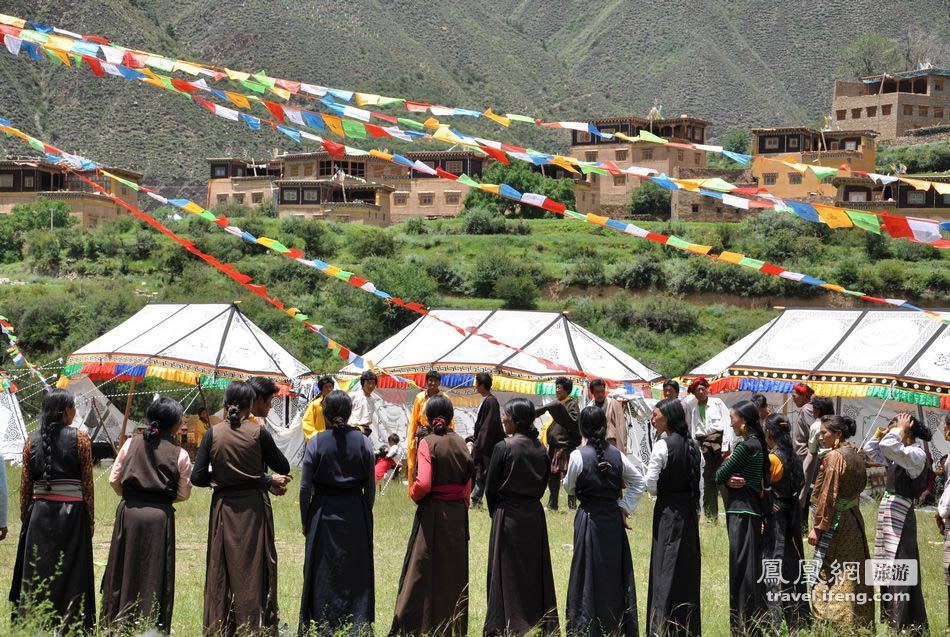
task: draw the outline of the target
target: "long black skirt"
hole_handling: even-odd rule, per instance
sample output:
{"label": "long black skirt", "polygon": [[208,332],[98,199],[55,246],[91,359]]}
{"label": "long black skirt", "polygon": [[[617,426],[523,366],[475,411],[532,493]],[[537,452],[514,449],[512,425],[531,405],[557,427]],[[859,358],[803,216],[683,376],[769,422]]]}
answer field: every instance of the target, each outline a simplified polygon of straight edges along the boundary
{"label": "long black skirt", "polygon": [[494,511],[489,546],[487,581],[487,607],[483,635],[522,635],[537,627],[543,635],[559,634],[559,624],[545,513],[539,500],[507,499],[500,502]]}
{"label": "long black skirt", "polygon": [[810,625],[811,615],[807,592],[806,578],[801,576],[801,560],[805,559],[801,532],[802,516],[799,502],[797,498],[789,502],[789,508],[781,508],[770,517],[767,525],[766,548],[766,559],[781,561],[781,576],[778,582],[768,586],[768,593],[770,597],[767,601],[773,625],[778,629],[783,619],[790,631],[802,629]]}
{"label": "long black skirt", "polygon": [[469,592],[468,509],[465,500],[443,501],[435,500],[430,496],[419,503],[414,519],[399,584],[391,635],[442,635],[463,636],[468,634]]}
{"label": "long black skirt", "polygon": [[85,502],[60,502],[36,500],[29,505],[25,523],[21,529],[9,600],[15,617],[28,615],[39,603],[50,602],[57,624],[91,632],[95,625],[95,599],[91,528]]}
{"label": "long black skirt", "polygon": [[[373,519],[372,512],[362,494],[344,495],[316,495],[311,503],[307,534],[299,633],[327,635],[350,634],[358,635],[367,633],[372,627],[375,617],[373,537]],[[344,627],[348,628],[346,633],[338,632]]]}
{"label": "long black skirt", "polygon": [[[923,578],[922,569],[918,565],[918,584],[914,586],[901,586],[881,587],[882,600],[881,607],[881,622],[889,625],[896,630],[917,634],[927,634],[928,621],[921,583]],[[906,517],[895,556],[896,560],[912,560],[920,566],[915,509],[911,508]],[[885,595],[894,596],[890,601],[886,601]],[[909,599],[903,599],[903,595],[909,595]],[[898,599],[895,594],[902,597]]]}
{"label": "long black skirt", "polygon": [[762,518],[754,515],[728,513],[727,518],[727,527],[729,539],[730,628],[733,635],[760,635],[768,632],[768,624],[765,589],[762,579],[762,560],[764,556],[764,539],[762,531]]}
{"label": "long black skirt", "polygon": [[107,566],[102,581],[102,603],[101,616],[104,624],[110,626],[134,625],[144,629],[146,624],[157,627],[166,634],[170,632],[174,600],[175,564],[175,517],[171,503],[156,503],[130,502],[123,499],[117,508]]}
{"label": "long black skirt", "polygon": [[700,544],[696,506],[689,493],[660,496],[655,504],[653,522],[653,539],[651,552],[647,610],[650,635],[673,636],[701,635],[700,594],[701,570]]}
{"label": "long black skirt", "polygon": [[574,517],[574,546],[568,588],[566,615],[568,635],[591,635],[596,637],[610,635],[636,636],[638,632],[637,603],[631,554],[622,515],[615,502],[603,504],[581,503]]}

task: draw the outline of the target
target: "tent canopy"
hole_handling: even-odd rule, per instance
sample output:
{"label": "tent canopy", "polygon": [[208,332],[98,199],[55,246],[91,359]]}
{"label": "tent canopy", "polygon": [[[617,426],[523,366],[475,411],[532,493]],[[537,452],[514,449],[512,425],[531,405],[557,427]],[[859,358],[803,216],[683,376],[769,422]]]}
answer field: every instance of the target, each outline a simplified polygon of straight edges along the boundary
{"label": "tent canopy", "polygon": [[124,380],[154,377],[210,387],[222,388],[232,380],[261,375],[285,383],[304,379],[312,375],[311,371],[247,318],[235,304],[183,304],[155,303],[148,305],[116,327],[69,356],[63,374],[68,377],[82,372],[94,380],[120,379]]}
{"label": "tent canopy", "polygon": [[[691,372],[690,376],[721,377],[714,384],[714,391],[752,391],[790,393],[793,383],[806,382],[820,395],[851,398],[884,398],[931,407],[950,408],[950,326],[921,313],[896,310],[849,310],[808,308],[786,310],[779,316]],[[950,319],[950,312],[940,312],[944,321]]]}
{"label": "tent canopy", "polygon": [[[542,362],[536,357],[583,372],[587,376],[600,377],[613,382],[646,383],[659,379],[660,375],[624,352],[569,320],[561,313],[525,311],[456,310],[438,309],[419,319],[365,354],[364,358],[389,371],[402,375],[420,374],[434,368],[445,374],[468,377],[480,371],[492,371],[528,382],[541,382],[570,374]],[[469,333],[462,334],[454,328],[436,319],[443,319],[468,330],[473,328],[507,344],[522,349],[523,353]],[[340,371],[345,375],[358,375],[360,370],[351,365]]]}

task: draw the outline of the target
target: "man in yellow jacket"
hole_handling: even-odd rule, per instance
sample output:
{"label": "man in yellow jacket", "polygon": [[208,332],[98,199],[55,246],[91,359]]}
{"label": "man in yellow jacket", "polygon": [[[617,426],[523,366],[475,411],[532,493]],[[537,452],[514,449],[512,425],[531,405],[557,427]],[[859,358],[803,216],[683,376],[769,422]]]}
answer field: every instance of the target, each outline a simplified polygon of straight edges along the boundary
{"label": "man in yellow jacket", "polygon": [[323,414],[322,405],[323,399],[334,389],[334,381],[332,377],[328,376],[323,376],[318,380],[317,385],[319,396],[309,404],[302,420],[301,425],[306,442],[315,434],[325,430],[325,422]]}
{"label": "man in yellow jacket", "polygon": [[[438,371],[430,370],[425,376],[425,389],[415,397],[409,422],[407,438],[407,462],[408,476],[410,487],[415,478],[416,462],[416,453],[418,445],[418,436],[428,435],[428,423],[425,413],[426,406],[430,398],[437,395],[445,395],[440,391],[441,376]],[[449,428],[454,430],[454,421],[449,424]]]}

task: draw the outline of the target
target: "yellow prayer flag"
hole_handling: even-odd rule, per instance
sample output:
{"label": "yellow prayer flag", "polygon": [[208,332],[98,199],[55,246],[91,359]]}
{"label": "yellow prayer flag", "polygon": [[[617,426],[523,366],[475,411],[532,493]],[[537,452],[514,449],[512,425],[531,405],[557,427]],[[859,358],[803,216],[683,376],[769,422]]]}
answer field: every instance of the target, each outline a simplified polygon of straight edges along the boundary
{"label": "yellow prayer flag", "polygon": [[175,71],[182,71],[195,76],[201,74],[201,68],[195,65],[181,60],[177,60],[174,64],[173,69]]}
{"label": "yellow prayer flag", "polygon": [[225,90],[225,94],[230,101],[239,108],[246,109],[250,109],[250,104],[247,98],[243,94],[226,91]]}
{"label": "yellow prayer flag", "polygon": [[[144,78],[139,81],[141,81],[162,89],[168,89],[169,87],[164,83],[158,79],[154,78]],[[176,90],[175,88],[170,90]]]}
{"label": "yellow prayer flag", "polygon": [[568,158],[561,156],[556,156],[548,159],[549,162],[566,170],[575,174],[579,172]]}
{"label": "yellow prayer flag", "polygon": [[328,264],[328,267],[322,272],[329,276],[335,276],[343,270],[331,264]]}
{"label": "yellow prayer flag", "polygon": [[701,185],[705,180],[701,179],[670,179],[675,183],[680,186],[685,190],[695,192],[699,190]]}
{"label": "yellow prayer flag", "polygon": [[719,255],[719,259],[730,263],[737,264],[741,262],[744,257],[742,254],[728,251],[724,251]]}
{"label": "yellow prayer flag", "polygon": [[484,111],[483,116],[505,127],[509,127],[512,121],[508,118],[494,113],[490,107]]}
{"label": "yellow prayer flag", "polygon": [[75,42],[72,38],[51,34],[49,34],[45,46],[69,52]]}
{"label": "yellow prayer flag", "polygon": [[289,100],[291,96],[290,91],[276,86],[269,89],[271,92],[285,100]]}
{"label": "yellow prayer flag", "polygon": [[47,47],[46,50],[48,53],[54,56],[61,61],[64,65],[68,66],[72,66],[68,55],[63,51]]}
{"label": "yellow prayer flag", "polygon": [[435,139],[442,142],[455,144],[456,143],[461,143],[461,139],[451,132],[447,126],[442,126],[431,135]]}
{"label": "yellow prayer flag", "polygon": [[589,222],[604,227],[607,221],[607,217],[603,216],[595,215],[591,213],[587,213],[587,221]]}
{"label": "yellow prayer flag", "polygon": [[481,184],[477,187],[481,190],[492,193],[498,195],[500,186],[493,184]]}
{"label": "yellow prayer flag", "polygon": [[836,292],[843,292],[846,290],[842,286],[829,283],[825,283],[819,286]]}
{"label": "yellow prayer flag", "polygon": [[5,24],[19,28],[25,28],[27,25],[26,21],[20,18],[3,14],[0,14],[0,23]]}
{"label": "yellow prayer flag", "polygon": [[934,189],[939,193],[943,195],[950,195],[950,183],[936,182],[931,182]]}
{"label": "yellow prayer flag", "polygon": [[366,105],[377,105],[379,101],[380,96],[375,94],[367,94],[358,92],[354,94],[354,99],[357,105],[362,107]]}
{"label": "yellow prayer flag", "polygon": [[780,162],[788,167],[793,169],[800,173],[804,174],[804,173],[808,168],[808,166],[803,164],[787,161]]}
{"label": "yellow prayer flag", "polygon": [[250,78],[250,74],[246,72],[235,71],[225,68],[224,70],[226,74],[230,80],[241,81],[245,81]]}
{"label": "yellow prayer flag", "polygon": [[181,208],[189,213],[196,214],[200,214],[205,211],[201,206],[192,201],[190,201]]}
{"label": "yellow prayer flag", "polygon": [[439,120],[433,117],[430,117],[423,122],[423,126],[430,129],[437,129],[441,127]]}
{"label": "yellow prayer flag", "polygon": [[371,156],[381,159],[385,161],[392,161],[394,155],[375,149],[371,149],[369,152]]}
{"label": "yellow prayer flag", "polygon": [[819,219],[832,228],[846,228],[853,227],[853,223],[846,213],[844,209],[820,204],[812,204],[819,214]]}
{"label": "yellow prayer flag", "polygon": [[686,249],[686,250],[694,253],[706,255],[712,250],[712,246],[706,245],[694,244],[690,244]]}
{"label": "yellow prayer flag", "polygon": [[916,189],[924,191],[929,190],[933,182],[922,180],[915,179],[904,177],[899,177],[900,181],[904,182],[910,185]]}
{"label": "yellow prayer flag", "polygon": [[322,114],[321,116],[326,126],[335,134],[340,137],[345,137],[345,133],[342,124],[342,120],[338,117],[326,114]]}

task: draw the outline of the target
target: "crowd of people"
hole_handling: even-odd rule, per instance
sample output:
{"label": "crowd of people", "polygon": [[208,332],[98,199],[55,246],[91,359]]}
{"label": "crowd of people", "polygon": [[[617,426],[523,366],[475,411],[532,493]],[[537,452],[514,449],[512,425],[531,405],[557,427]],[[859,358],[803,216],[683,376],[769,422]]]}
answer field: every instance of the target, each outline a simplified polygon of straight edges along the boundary
{"label": "crowd of people", "polygon": [[[499,404],[488,372],[476,375],[476,389],[482,399],[471,438],[465,440],[454,431],[454,408],[434,370],[413,403],[406,439],[408,495],[416,504],[390,629],[390,635],[469,634],[469,510],[483,502],[491,516],[484,635],[561,634],[544,504],[556,511],[562,486],[574,515],[574,536],[565,610],[567,635],[637,635],[640,631],[633,564],[627,530],[644,491],[655,497],[644,631],[651,635],[701,635],[701,515],[716,524],[722,499],[728,536],[730,628],[735,635],[791,633],[823,620],[840,627],[873,627],[875,603],[863,564],[871,555],[859,506],[868,460],[885,468],[886,490],[878,511],[873,557],[882,560],[919,560],[915,505],[927,487],[930,430],[909,413],[899,414],[858,449],[848,441],[857,433],[854,421],[834,413],[834,403],[797,384],[792,398],[799,411],[794,421],[770,412],[765,397],[757,394],[728,408],[701,378],[692,382],[683,398],[677,382],[668,380],[650,418],[656,435],[644,474],[628,456],[628,419],[601,379],[589,382],[590,403],[581,410],[571,379],[557,378],[555,400],[539,406],[521,397]],[[270,496],[288,493],[292,468],[263,424],[278,388],[269,378],[231,382],[224,394],[224,419],[204,431],[193,463],[177,441],[184,408],[171,398],[158,398],[147,408],[144,431],[125,440],[109,473],[109,483],[119,497],[97,619],[93,575],[94,489],[90,438],[72,424],[76,411],[72,395],[62,388],[47,391],[37,427],[24,444],[20,499],[21,528],[10,596],[15,622],[39,602],[47,603],[63,626],[90,632],[98,622],[115,630],[154,628],[167,635],[172,625],[175,576],[175,503],[187,499],[193,487],[211,488],[203,620],[207,635],[278,634],[277,555]],[[376,375],[366,371],[352,394],[335,389],[332,378],[323,378],[302,420],[306,443],[299,488],[300,522],[306,543],[298,634],[368,634],[376,624],[373,510],[379,481],[402,465],[401,439],[393,435],[384,449],[374,449],[368,436],[374,426]],[[881,589],[894,594],[881,602],[880,620],[896,630],[923,634],[929,627],[920,580],[916,585]],[[936,521],[945,538],[945,570],[950,593],[950,489],[940,499]],[[814,548],[814,572],[806,579],[803,534]],[[0,508],[0,541],[6,536],[6,510]],[[548,422],[540,432],[534,423],[545,414]],[[943,434],[950,439],[950,415]]]}

